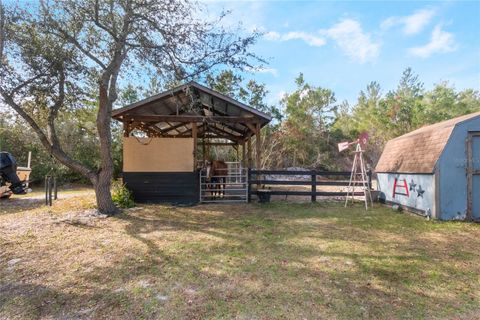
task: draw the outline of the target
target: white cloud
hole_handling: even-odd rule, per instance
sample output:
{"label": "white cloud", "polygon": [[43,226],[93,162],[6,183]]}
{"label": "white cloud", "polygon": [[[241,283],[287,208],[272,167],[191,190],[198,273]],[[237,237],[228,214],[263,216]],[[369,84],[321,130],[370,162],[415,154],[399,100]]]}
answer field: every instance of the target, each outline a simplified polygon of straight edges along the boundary
{"label": "white cloud", "polygon": [[257,67],[255,68],[247,68],[247,71],[254,72],[252,73],[270,74],[277,78],[278,74],[278,70],[274,68],[261,67]]}
{"label": "white cloud", "polygon": [[360,62],[363,63],[367,61],[375,59],[379,55],[380,47],[380,43],[372,41],[370,34],[364,32],[359,22],[352,19],[345,19],[328,29],[319,31],[323,34],[333,39],[344,53],[351,58]]}
{"label": "white cloud", "polygon": [[363,63],[367,61],[375,59],[379,55],[380,43],[373,41],[370,34],[364,32],[361,25],[358,21],[351,19],[346,19],[327,29],[320,30],[317,34],[313,34],[299,31],[289,32],[283,34],[273,31],[269,32],[264,35],[265,38],[272,41],[280,41],[301,40],[311,46],[319,47],[326,44],[326,38],[330,38],[335,41],[338,46],[345,54],[353,59]]}
{"label": "white cloud", "polygon": [[272,32],[265,33],[265,38],[269,40],[276,41],[302,40],[309,45],[317,47],[322,46],[326,43],[325,39],[315,35],[304,32],[290,32],[283,34],[276,32]]}
{"label": "white cloud", "polygon": [[441,25],[437,25],[432,32],[430,42],[423,46],[410,48],[409,51],[410,54],[423,58],[427,58],[436,53],[443,53],[455,51],[457,48],[453,34],[442,30]]}
{"label": "white cloud", "polygon": [[400,17],[396,16],[385,19],[381,24],[381,29],[388,29],[396,25],[403,25],[403,33],[409,35],[416,34],[422,31],[430,22],[435,15],[437,10],[430,8],[415,11],[412,15]]}
{"label": "white cloud", "polygon": [[259,73],[270,74],[276,77],[277,75],[278,77],[278,70],[274,68],[260,68],[256,71]]}
{"label": "white cloud", "polygon": [[264,36],[266,39],[274,41],[279,40],[280,40],[281,36],[278,32],[271,31],[271,32],[266,33]]}

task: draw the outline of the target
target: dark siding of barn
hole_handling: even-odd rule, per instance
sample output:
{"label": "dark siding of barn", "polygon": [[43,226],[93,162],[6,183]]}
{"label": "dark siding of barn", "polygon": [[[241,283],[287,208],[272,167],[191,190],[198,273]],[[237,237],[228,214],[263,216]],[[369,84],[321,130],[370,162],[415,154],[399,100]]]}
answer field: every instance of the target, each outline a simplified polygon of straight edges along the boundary
{"label": "dark siding of barn", "polygon": [[195,203],[199,202],[199,174],[196,172],[123,172],[123,180],[127,187],[132,193],[135,201],[141,203],[170,203],[174,204],[179,203],[185,204],[190,203]]}

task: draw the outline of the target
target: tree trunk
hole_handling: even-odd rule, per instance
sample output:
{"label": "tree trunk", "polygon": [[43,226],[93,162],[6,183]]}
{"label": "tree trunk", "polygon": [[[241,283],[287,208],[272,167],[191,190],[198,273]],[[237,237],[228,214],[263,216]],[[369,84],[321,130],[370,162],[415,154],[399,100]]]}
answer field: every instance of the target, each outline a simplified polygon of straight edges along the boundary
{"label": "tree trunk", "polygon": [[102,170],[93,182],[96,198],[97,207],[100,213],[108,215],[113,215],[119,212],[118,208],[116,206],[112,200],[110,188],[111,186],[111,182],[112,174]]}
{"label": "tree trunk", "polygon": [[98,209],[102,214],[113,215],[119,212],[112,199],[110,189],[113,176],[113,161],[111,153],[111,130],[110,126],[111,122],[111,111],[112,107],[108,97],[107,91],[108,81],[101,81],[99,85],[99,109],[97,117],[97,128],[100,144],[101,168],[97,176],[93,181]]}

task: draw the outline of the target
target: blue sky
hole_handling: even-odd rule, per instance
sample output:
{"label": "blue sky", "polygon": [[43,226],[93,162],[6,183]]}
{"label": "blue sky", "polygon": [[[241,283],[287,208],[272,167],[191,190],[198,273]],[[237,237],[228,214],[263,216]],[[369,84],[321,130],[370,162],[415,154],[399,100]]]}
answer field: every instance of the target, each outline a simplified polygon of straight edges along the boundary
{"label": "blue sky", "polygon": [[379,81],[384,92],[395,89],[402,72],[407,67],[412,67],[428,89],[440,81],[449,81],[458,89],[469,88],[480,89],[480,1],[417,2],[413,1],[403,2],[358,1],[352,2],[298,1],[233,1],[229,2],[207,1],[208,10],[212,15],[223,9],[232,11],[227,23],[233,25],[240,21],[246,30],[259,30],[266,33],[251,50],[269,60],[269,66],[245,76],[266,84],[270,92],[269,101],[275,103],[283,93],[292,91],[295,87],[294,79],[300,72],[304,74],[306,81],[314,85],[329,88],[335,92],[338,101],[347,100],[354,104],[359,93],[370,81]]}

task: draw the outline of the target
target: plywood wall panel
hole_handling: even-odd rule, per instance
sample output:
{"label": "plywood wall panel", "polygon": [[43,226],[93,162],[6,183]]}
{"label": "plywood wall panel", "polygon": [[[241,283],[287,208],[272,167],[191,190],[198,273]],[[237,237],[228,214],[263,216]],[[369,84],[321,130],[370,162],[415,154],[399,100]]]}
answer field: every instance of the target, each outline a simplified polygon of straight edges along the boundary
{"label": "plywood wall panel", "polygon": [[145,138],[125,137],[123,141],[123,172],[193,172],[193,165],[194,161],[193,157],[194,143],[192,138]]}

